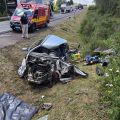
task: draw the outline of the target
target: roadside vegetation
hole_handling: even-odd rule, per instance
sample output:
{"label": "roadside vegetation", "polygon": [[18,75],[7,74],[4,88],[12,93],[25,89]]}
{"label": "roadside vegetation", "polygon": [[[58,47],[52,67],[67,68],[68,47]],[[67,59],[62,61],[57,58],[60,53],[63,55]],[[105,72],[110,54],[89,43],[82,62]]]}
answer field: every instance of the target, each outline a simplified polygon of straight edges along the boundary
{"label": "roadside vegetation", "polygon": [[120,0],[95,0],[96,2],[96,6],[93,6],[89,7],[88,12],[86,18],[83,22],[80,29],[80,34],[81,38],[84,43],[84,51],[85,49],[84,54],[88,53],[99,47],[100,48],[107,49],[111,48],[115,50],[116,54],[117,55],[110,59],[110,64],[106,71],[106,72],[108,75],[108,77],[100,77],[98,81],[99,81],[101,85],[100,85],[99,89],[100,93],[99,92],[100,99],[99,103],[100,101],[101,106],[106,109],[106,112],[109,117],[109,119],[114,120],[120,120]]}
{"label": "roadside vegetation", "polygon": [[5,0],[0,0],[0,17],[3,17],[7,15],[6,11]]}

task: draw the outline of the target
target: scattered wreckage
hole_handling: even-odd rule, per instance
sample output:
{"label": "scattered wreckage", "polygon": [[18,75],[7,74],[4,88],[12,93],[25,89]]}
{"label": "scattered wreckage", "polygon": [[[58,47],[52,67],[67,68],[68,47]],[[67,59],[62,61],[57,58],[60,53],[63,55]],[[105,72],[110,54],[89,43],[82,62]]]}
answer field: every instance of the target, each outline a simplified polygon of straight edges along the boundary
{"label": "scattered wreckage", "polygon": [[103,49],[99,47],[100,48],[95,49],[92,54],[90,54],[86,55],[85,60],[86,61],[85,65],[90,65],[98,63],[101,63],[103,67],[104,66],[107,66],[109,63],[109,57],[117,55],[116,54],[114,49]]}
{"label": "scattered wreckage", "polygon": [[109,60],[104,58],[105,59],[101,58],[102,57],[97,55],[91,56],[93,55],[87,55],[85,58],[86,63],[83,65],[90,65],[98,63],[101,63],[103,67],[104,66],[107,66],[109,64]]}
{"label": "scattered wreckage", "polygon": [[115,50],[111,48],[112,49],[107,49],[103,48],[105,49],[98,47],[100,48],[95,49],[92,54],[86,55],[85,60],[86,63],[83,65],[92,65],[97,63],[101,63],[97,65],[96,68],[96,74],[99,76],[108,76],[107,72],[106,74],[105,71],[106,69],[110,63],[110,59],[114,57],[115,55],[116,57],[116,53]]}
{"label": "scattered wreckage", "polygon": [[82,77],[86,78],[88,75],[88,74],[82,71],[75,65],[69,62],[70,58],[71,55],[76,53],[77,50],[69,50],[69,47],[67,41],[64,39],[54,35],[48,35],[48,36],[44,38],[45,39],[39,41],[39,43],[33,47],[28,48],[30,49],[25,48],[23,49],[28,51],[28,52],[26,56],[23,60],[21,65],[18,71],[19,76],[22,77],[26,78],[29,82],[40,84],[44,82],[49,81],[51,85],[54,81],[58,81],[65,82],[73,79],[76,77]]}

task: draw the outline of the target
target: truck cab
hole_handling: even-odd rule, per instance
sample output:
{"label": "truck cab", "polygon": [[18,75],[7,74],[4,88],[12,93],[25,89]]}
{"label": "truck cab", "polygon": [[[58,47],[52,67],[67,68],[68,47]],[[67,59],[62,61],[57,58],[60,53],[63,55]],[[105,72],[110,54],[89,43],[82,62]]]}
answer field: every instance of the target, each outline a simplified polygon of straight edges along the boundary
{"label": "truck cab", "polygon": [[28,3],[22,3],[18,4],[18,5],[11,18],[10,23],[10,27],[15,31],[21,31],[21,26],[20,21],[21,17],[25,11],[25,13],[26,13],[29,20],[29,25],[28,23],[29,31],[33,32],[37,29],[36,28],[42,27],[40,26],[45,26],[47,27],[48,22],[49,24],[50,14],[50,9],[48,5],[39,4],[37,3],[30,2]]}

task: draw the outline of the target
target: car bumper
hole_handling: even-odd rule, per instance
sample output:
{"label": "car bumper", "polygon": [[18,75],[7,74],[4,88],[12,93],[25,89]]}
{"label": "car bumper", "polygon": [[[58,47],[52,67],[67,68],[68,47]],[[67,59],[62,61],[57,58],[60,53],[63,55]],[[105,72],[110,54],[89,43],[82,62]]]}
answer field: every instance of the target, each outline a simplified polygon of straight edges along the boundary
{"label": "car bumper", "polygon": [[[14,23],[10,22],[10,27],[14,30],[18,31],[22,31],[22,27],[21,27],[20,23]],[[30,23],[28,26],[28,30],[31,26],[31,25]]]}

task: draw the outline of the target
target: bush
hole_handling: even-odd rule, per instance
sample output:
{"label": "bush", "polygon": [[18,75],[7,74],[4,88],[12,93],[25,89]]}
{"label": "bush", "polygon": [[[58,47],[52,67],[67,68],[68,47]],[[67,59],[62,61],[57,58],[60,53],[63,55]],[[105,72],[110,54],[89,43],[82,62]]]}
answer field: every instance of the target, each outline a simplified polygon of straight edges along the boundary
{"label": "bush", "polygon": [[112,35],[110,34],[114,34],[115,30],[114,29],[114,22],[108,18],[109,19],[106,19],[102,17],[104,19],[100,20],[100,23],[99,20],[96,26],[96,29],[94,33],[95,38],[99,39],[106,40]]}
{"label": "bush", "polygon": [[98,8],[94,5],[92,5],[88,7],[88,10],[96,10]]}
{"label": "bush", "polygon": [[59,7],[56,5],[54,5],[54,12],[57,13],[59,12]]}
{"label": "bush", "polygon": [[[118,19],[114,17],[111,18],[110,14],[101,15],[97,12],[93,11],[88,11],[86,19],[85,19],[81,25],[80,30],[79,32],[82,40],[84,42],[89,50],[91,49],[92,50],[97,48],[98,47],[108,48],[112,46],[109,44],[112,44],[111,36],[120,31],[120,23],[119,19]],[[90,48],[88,48],[89,45]]]}
{"label": "bush", "polygon": [[105,107],[106,105],[108,110],[107,111],[107,112],[111,120],[120,120],[120,95],[119,93],[120,89],[120,70],[119,57],[114,57],[116,58],[112,59],[111,60],[110,64],[111,63],[108,68],[106,72],[107,72],[109,76],[104,78],[104,80],[102,80],[101,91],[102,95],[101,100]]}
{"label": "bush", "polygon": [[[108,2],[114,3],[114,1],[112,0],[104,1],[106,0],[99,0],[103,8],[104,8],[101,15],[100,13],[101,8],[100,7],[96,9],[96,8],[93,7],[89,8],[89,10],[86,18],[82,24],[79,32],[82,40],[85,43],[83,51],[84,55],[87,53],[90,53],[95,49],[99,47],[104,49],[104,48],[108,49],[109,48],[113,48],[116,52],[116,56],[113,56],[110,60],[110,64],[108,68],[104,71],[110,76],[106,77],[102,77],[100,81],[101,83],[100,92],[101,94],[100,99],[101,97],[100,101],[105,107],[106,110],[107,108],[107,113],[111,120],[120,120],[120,60],[120,17],[119,19],[120,11],[120,0],[119,1],[119,6],[118,3],[116,8],[116,4],[113,4],[113,7],[108,9],[107,7],[109,7],[112,5],[104,5]],[[113,14],[116,10],[115,16],[113,16]],[[102,3],[101,1],[102,1],[104,2]]]}
{"label": "bush", "polygon": [[3,14],[6,9],[5,3],[4,0],[1,0],[0,3],[0,12],[2,15],[3,17]]}
{"label": "bush", "polygon": [[118,0],[95,0],[96,2],[97,7],[98,7],[100,12],[104,14],[106,13],[110,13],[115,14],[117,5],[118,5]]}
{"label": "bush", "polygon": [[118,7],[117,5],[116,12],[116,16],[120,17],[120,4]]}

